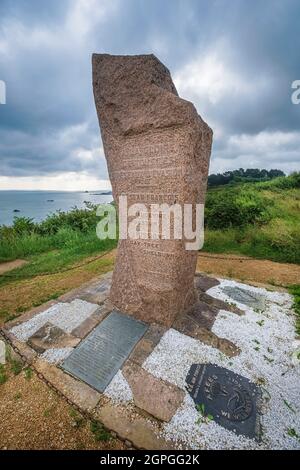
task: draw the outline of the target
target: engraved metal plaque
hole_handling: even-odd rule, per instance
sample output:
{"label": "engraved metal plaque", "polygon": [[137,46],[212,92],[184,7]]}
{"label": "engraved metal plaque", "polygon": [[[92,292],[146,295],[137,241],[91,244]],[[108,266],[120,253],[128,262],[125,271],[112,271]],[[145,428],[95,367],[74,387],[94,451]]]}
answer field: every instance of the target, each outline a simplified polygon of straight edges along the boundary
{"label": "engraved metal plaque", "polygon": [[149,327],[144,323],[114,310],[81,342],[63,363],[62,368],[66,371],[90,385],[102,393],[125,361],[136,344],[141,338]]}
{"label": "engraved metal plaque", "polygon": [[211,415],[215,422],[237,434],[260,440],[261,431],[259,411],[260,407],[262,394],[260,388],[246,378],[231,371],[213,364],[193,364],[190,369],[186,378],[187,390],[197,405],[202,405],[205,415]]}
{"label": "engraved metal plaque", "polygon": [[238,302],[242,303],[252,308],[263,309],[265,308],[265,301],[264,297],[258,294],[242,288],[238,287],[224,286],[222,288],[223,292],[234,300]]}

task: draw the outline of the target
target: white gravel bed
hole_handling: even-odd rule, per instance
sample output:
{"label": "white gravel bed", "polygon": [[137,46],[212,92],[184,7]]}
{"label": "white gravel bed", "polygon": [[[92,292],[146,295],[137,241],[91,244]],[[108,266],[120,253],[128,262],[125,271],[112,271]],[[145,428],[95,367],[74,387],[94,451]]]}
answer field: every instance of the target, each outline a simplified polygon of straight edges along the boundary
{"label": "white gravel bed", "polygon": [[118,403],[127,403],[133,400],[133,397],[131,389],[128,383],[124,377],[122,371],[118,371],[110,383],[105,390],[104,395],[110,398],[113,402]]}
{"label": "white gravel bed", "polygon": [[71,347],[67,347],[65,348],[51,348],[45,351],[41,356],[41,358],[47,361],[52,364],[58,364],[64,361],[71,353],[71,352],[75,349]]}
{"label": "white gravel bed", "polygon": [[96,311],[98,305],[80,299],[76,299],[69,303],[58,303],[46,310],[36,315],[28,321],[14,327],[9,331],[21,341],[26,341],[37,331],[48,322],[50,322],[54,325],[60,328],[67,333],[71,333],[72,330],[78,326],[92,314]]}
{"label": "white gravel bed", "polygon": [[[206,291],[212,296],[236,305],[246,313],[240,316],[225,310],[219,312],[212,329],[217,336],[230,340],[240,348],[241,352],[237,357],[229,358],[217,349],[169,328],[143,365],[144,368],[158,378],[171,382],[185,391],[185,400],[169,423],[162,424],[160,433],[165,438],[176,442],[178,447],[201,449],[300,449],[300,438],[291,435],[294,431],[300,436],[300,363],[295,353],[300,347],[300,341],[295,339],[295,329],[291,295],[286,293],[275,292],[220,278],[220,284]],[[213,363],[242,375],[261,386],[264,399],[263,413],[261,418],[263,433],[261,442],[233,433],[212,421],[200,419],[194,403],[185,388],[185,380],[190,367],[194,363]],[[69,303],[59,303],[22,324],[12,328],[11,332],[20,340],[25,341],[48,321],[69,333],[86,319],[97,309],[98,305],[77,299]],[[120,370],[103,393],[117,404],[132,404],[133,396],[130,387]],[[265,303],[265,309],[255,310],[242,303],[235,301],[222,291],[225,286],[238,287],[263,296]],[[73,348],[52,349],[46,351],[41,357],[54,364],[60,363],[72,352]]]}
{"label": "white gravel bed", "polygon": [[[224,310],[220,311],[213,326],[213,332],[219,336],[233,341],[241,350],[241,355],[231,358],[227,357],[217,349],[203,344],[199,341],[171,329],[166,332],[157,346],[142,366],[155,376],[168,381],[185,390],[185,378],[192,363],[213,363],[242,375],[262,386],[264,401],[263,414],[261,418],[263,433],[261,442],[236,434],[211,421],[196,423],[199,417],[193,401],[187,392],[183,403],[170,422],[163,425],[161,434],[166,438],[175,441],[179,447],[215,449],[258,449],[262,448],[281,449],[300,449],[300,440],[287,434],[293,429],[300,435],[300,365],[294,363],[292,355],[295,347],[294,318],[291,308],[292,300],[287,293],[270,292],[265,289],[252,287],[229,280],[221,280],[221,285],[209,289],[208,294],[237,305],[245,311],[245,315],[240,316]],[[222,292],[221,288],[226,285],[235,286],[263,295],[266,308],[262,311],[255,311],[244,304],[235,302]],[[109,387],[109,394],[117,401],[126,401],[126,384],[118,378],[116,382],[112,381]]]}

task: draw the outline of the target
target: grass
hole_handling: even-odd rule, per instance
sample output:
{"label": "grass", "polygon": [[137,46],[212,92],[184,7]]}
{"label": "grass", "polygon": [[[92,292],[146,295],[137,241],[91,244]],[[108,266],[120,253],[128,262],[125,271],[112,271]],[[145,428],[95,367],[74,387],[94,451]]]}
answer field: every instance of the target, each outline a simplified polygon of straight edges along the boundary
{"label": "grass", "polygon": [[[40,274],[60,272],[76,263],[77,264],[89,256],[101,254],[103,252],[113,249],[116,245],[116,240],[99,240],[96,235],[96,232],[92,230],[85,234],[81,234],[74,236],[72,228],[63,234],[69,233],[71,241],[67,242],[60,248],[55,248],[55,244],[52,245],[51,250],[43,253],[37,253],[28,255],[28,251],[24,250],[20,256],[28,260],[29,263],[21,267],[3,274],[0,278],[0,286],[12,281],[25,279],[36,276]],[[2,255],[5,250],[2,246]],[[16,253],[15,258],[20,257]],[[37,236],[33,234],[32,237],[34,238]],[[17,243],[15,239],[13,243]]]}
{"label": "grass", "polygon": [[29,379],[30,381],[33,375],[33,371],[30,367],[26,367],[24,370],[24,373],[25,379],[29,381]]}
{"label": "grass", "polygon": [[196,409],[198,412],[199,416],[196,422],[196,424],[208,423],[208,422],[213,420],[214,419],[212,415],[211,414],[207,414],[205,409],[205,405],[203,403],[201,404],[196,405]]}
{"label": "grass", "polygon": [[297,285],[293,285],[289,286],[289,291],[291,295],[293,295],[294,300],[293,307],[295,314],[296,314],[295,327],[296,334],[300,336],[300,284],[295,284]]}
{"label": "grass", "polygon": [[71,407],[69,410],[69,414],[70,416],[73,420],[74,426],[75,428],[79,428],[83,426],[85,422],[85,421],[82,415],[79,414],[75,409]]}
{"label": "grass", "polygon": [[296,430],[293,428],[288,428],[287,433],[289,437],[292,437],[296,439],[300,442],[300,437]]}
{"label": "grass", "polygon": [[112,437],[110,433],[104,428],[102,424],[97,421],[91,421],[90,426],[90,430],[94,436],[95,440],[98,441],[107,441],[111,439]]}
{"label": "grass", "polygon": [[8,378],[8,374],[7,376],[6,370],[3,364],[0,364],[0,385],[4,384],[7,380]]}
{"label": "grass", "polygon": [[209,189],[207,196],[205,218],[206,223],[204,251],[215,253],[226,253],[239,254],[261,259],[267,259],[279,262],[300,263],[300,193],[299,174],[286,177],[282,177],[262,183],[250,183],[237,185],[230,187],[226,186]]}
{"label": "grass", "polygon": [[62,294],[72,289],[76,288],[89,281],[93,278],[112,270],[114,265],[115,255],[115,251],[105,254],[100,259],[88,258],[87,261],[93,261],[74,269],[45,276],[18,280],[14,278],[7,280],[0,288],[0,325],[19,316],[21,313],[55,298],[57,298],[58,294]]}
{"label": "grass", "polygon": [[[96,235],[96,226],[99,221],[94,206],[89,206],[85,209],[74,209],[67,213],[61,212],[50,216],[42,222],[36,224],[30,219],[16,218],[12,227],[0,226],[0,262],[22,258],[28,262],[24,265],[0,276],[0,324],[13,319],[25,311],[54,299],[96,276],[112,269],[114,264],[114,255],[104,255],[117,246],[117,240],[99,240]],[[244,255],[259,259],[268,259],[281,262],[300,263],[300,201],[299,174],[287,177],[278,178],[262,183],[253,183],[230,185],[208,189],[205,217],[206,222],[204,252]],[[228,266],[227,277],[235,277],[233,268]],[[300,319],[297,328],[300,332]]]}
{"label": "grass", "polygon": [[3,385],[8,379],[11,375],[12,374],[16,376],[17,375],[22,371],[23,367],[23,362],[19,359],[16,357],[12,356],[12,351],[10,346],[6,346],[6,364],[0,364],[0,385]]}

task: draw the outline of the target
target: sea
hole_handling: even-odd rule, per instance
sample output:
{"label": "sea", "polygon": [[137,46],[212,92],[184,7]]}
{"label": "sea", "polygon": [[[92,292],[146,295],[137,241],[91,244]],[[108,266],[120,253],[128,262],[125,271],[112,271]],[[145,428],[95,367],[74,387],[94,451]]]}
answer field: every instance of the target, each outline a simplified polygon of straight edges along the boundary
{"label": "sea", "polygon": [[36,223],[46,218],[48,214],[54,213],[59,210],[66,211],[70,211],[73,207],[84,208],[86,200],[95,204],[102,204],[111,202],[113,198],[110,192],[102,190],[85,192],[49,191],[28,191],[0,190],[0,225],[12,225],[14,217],[27,217],[32,218]]}

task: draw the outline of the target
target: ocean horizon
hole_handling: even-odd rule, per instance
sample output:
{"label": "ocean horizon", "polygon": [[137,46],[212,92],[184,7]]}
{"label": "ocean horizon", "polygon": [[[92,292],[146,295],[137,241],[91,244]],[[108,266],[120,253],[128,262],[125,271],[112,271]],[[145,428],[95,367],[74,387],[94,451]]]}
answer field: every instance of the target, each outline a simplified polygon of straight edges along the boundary
{"label": "ocean horizon", "polygon": [[100,190],[91,191],[61,191],[53,190],[49,191],[43,190],[0,190],[0,225],[12,225],[14,217],[27,217],[31,218],[36,222],[43,220],[50,214],[54,213],[59,210],[64,211],[69,211],[74,207],[85,208],[85,201],[97,204],[110,203],[113,199],[112,195],[109,190]]}

